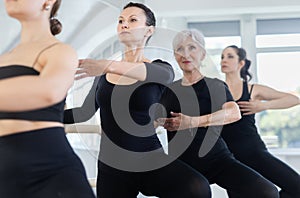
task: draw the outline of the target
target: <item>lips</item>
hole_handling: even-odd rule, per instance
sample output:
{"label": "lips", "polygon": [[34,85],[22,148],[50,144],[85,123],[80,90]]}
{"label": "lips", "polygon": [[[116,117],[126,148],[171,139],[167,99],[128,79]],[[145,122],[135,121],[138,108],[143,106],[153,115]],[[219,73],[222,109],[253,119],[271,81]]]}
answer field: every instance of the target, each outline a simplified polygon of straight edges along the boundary
{"label": "lips", "polygon": [[127,31],[123,31],[118,34],[127,34],[131,33]]}

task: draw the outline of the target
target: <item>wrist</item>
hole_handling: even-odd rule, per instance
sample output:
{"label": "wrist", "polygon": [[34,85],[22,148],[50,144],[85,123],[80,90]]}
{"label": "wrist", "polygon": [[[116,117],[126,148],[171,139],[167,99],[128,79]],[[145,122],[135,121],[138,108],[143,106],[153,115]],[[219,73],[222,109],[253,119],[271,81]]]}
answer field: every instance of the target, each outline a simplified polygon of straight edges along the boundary
{"label": "wrist", "polygon": [[211,121],[211,115],[210,114],[208,115],[204,115],[203,117],[203,121],[202,124],[203,122],[202,126],[204,127],[208,127],[210,125]]}
{"label": "wrist", "polygon": [[191,136],[194,136],[194,133],[193,128],[195,128],[193,124],[195,124],[193,122],[193,118],[191,115],[189,122],[189,126],[188,127],[189,131],[191,134]]}
{"label": "wrist", "polygon": [[105,60],[105,67],[103,72],[104,74],[108,73],[112,73],[112,69],[113,71],[112,66],[112,65],[114,61],[110,60]]}

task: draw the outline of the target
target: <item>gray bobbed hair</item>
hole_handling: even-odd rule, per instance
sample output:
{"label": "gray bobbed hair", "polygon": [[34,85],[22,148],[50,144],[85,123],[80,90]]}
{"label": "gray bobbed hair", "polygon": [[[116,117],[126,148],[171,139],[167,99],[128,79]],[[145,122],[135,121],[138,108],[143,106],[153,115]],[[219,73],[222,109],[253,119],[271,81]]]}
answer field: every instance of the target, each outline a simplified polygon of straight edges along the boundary
{"label": "gray bobbed hair", "polygon": [[175,51],[181,43],[189,37],[191,37],[205,52],[205,42],[203,33],[201,31],[194,29],[186,29],[188,30],[184,30],[176,34],[176,35],[173,40],[173,50]]}

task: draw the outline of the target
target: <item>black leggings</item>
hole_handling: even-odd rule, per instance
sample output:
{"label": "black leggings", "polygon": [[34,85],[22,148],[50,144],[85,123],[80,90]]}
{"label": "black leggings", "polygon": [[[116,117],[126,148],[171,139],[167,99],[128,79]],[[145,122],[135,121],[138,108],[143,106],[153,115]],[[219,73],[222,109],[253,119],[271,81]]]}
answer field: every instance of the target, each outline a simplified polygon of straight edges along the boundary
{"label": "black leggings", "polygon": [[87,180],[84,168],[80,160],[74,152],[68,142],[65,135],[64,129],[60,127],[55,127],[31,131],[0,137],[0,197],[3,198],[91,198],[95,197],[91,189]]}
{"label": "black leggings", "polygon": [[272,182],[280,188],[280,198],[300,198],[300,178],[299,174],[286,164],[268,152],[268,151],[263,144],[259,147],[253,147],[245,149],[240,145],[238,150],[232,150],[236,158],[245,164],[252,168],[258,172],[270,181]]}
{"label": "black leggings", "polygon": [[99,173],[97,179],[97,194],[99,198],[136,198],[139,192],[140,192],[147,196],[156,196],[162,198],[211,198],[211,193],[209,183],[203,176],[184,163],[178,160],[176,160],[170,164],[155,170],[143,172],[129,172],[115,169],[104,164],[99,161],[98,166]]}
{"label": "black leggings", "polygon": [[[201,173],[205,177],[206,177],[211,184],[216,184],[222,187],[232,194],[237,195],[242,198],[278,198],[279,194],[277,189],[274,184],[273,184],[258,173],[252,169],[235,159],[232,154],[229,150],[222,138],[219,138],[215,145],[212,148],[205,156],[201,157],[199,155],[199,148],[201,144],[196,139],[185,152],[181,155],[179,159],[180,159]],[[172,148],[169,148],[169,152],[176,149]]]}

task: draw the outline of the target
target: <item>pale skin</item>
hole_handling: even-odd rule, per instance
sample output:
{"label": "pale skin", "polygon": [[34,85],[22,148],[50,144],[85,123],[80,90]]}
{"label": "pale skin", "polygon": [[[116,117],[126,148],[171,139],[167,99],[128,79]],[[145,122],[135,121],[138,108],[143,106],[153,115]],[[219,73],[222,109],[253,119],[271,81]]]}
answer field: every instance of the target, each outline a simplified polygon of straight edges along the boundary
{"label": "pale skin", "polygon": [[[19,65],[31,67],[40,51],[46,47],[58,42],[60,43],[43,52],[33,67],[41,74],[37,76],[23,76],[5,79],[0,81],[0,111],[16,112],[32,110],[50,106],[63,100],[72,84],[78,63],[77,54],[71,47],[58,41],[50,32],[49,22],[50,11],[56,0],[38,0],[33,2],[30,0],[20,0],[18,1],[5,1],[7,13],[12,17],[18,20],[22,25],[20,43],[11,51],[0,56],[0,67],[8,67],[11,65]],[[2,119],[0,122],[0,136],[26,131],[55,126],[63,126],[62,123],[55,122],[19,120]],[[49,11],[45,11],[44,7],[48,3],[51,7]]]}
{"label": "pale skin", "polygon": [[[296,105],[300,104],[300,101],[298,97],[292,94],[284,92],[279,91],[267,86],[258,84],[254,84],[253,90],[251,95],[251,99],[248,103],[247,101],[238,102],[239,107],[243,115],[248,115],[260,112],[265,110],[272,109],[283,109],[292,107]],[[226,74],[226,82],[235,100],[237,100],[241,97],[242,93],[242,84],[243,82],[240,76],[240,71],[244,65],[246,61],[240,61],[238,56],[234,49],[229,47],[223,50],[221,63],[222,69],[221,67],[222,72]],[[250,90],[252,85],[250,83],[248,86],[248,90]]]}
{"label": "pale skin", "polygon": [[119,17],[119,24],[118,22],[117,30],[120,42],[125,45],[125,51],[123,55],[122,61],[115,61],[102,59],[100,60],[85,59],[79,61],[79,70],[75,73],[77,74],[76,79],[81,79],[87,77],[94,76],[98,76],[103,74],[107,74],[106,79],[114,84],[132,84],[138,81],[144,81],[146,78],[146,67],[144,62],[152,62],[144,56],[144,48],[147,40],[154,32],[154,26],[146,26],[146,17],[143,10],[139,8],[135,7],[129,7],[122,11]]}
{"label": "pale skin", "polygon": [[[221,110],[214,112],[210,114],[199,116],[191,116],[180,113],[175,112],[171,112],[172,118],[161,118],[157,120],[159,125],[161,125],[169,131],[174,131],[192,128],[201,127],[205,127],[215,125],[223,125],[238,121],[241,117],[238,106],[235,102],[227,102],[223,105]],[[183,72],[182,86],[187,86],[191,85],[197,82],[203,78],[203,76],[200,71],[200,66],[206,54],[204,49],[195,41],[190,37],[188,37],[174,49],[175,58],[181,69]]]}

